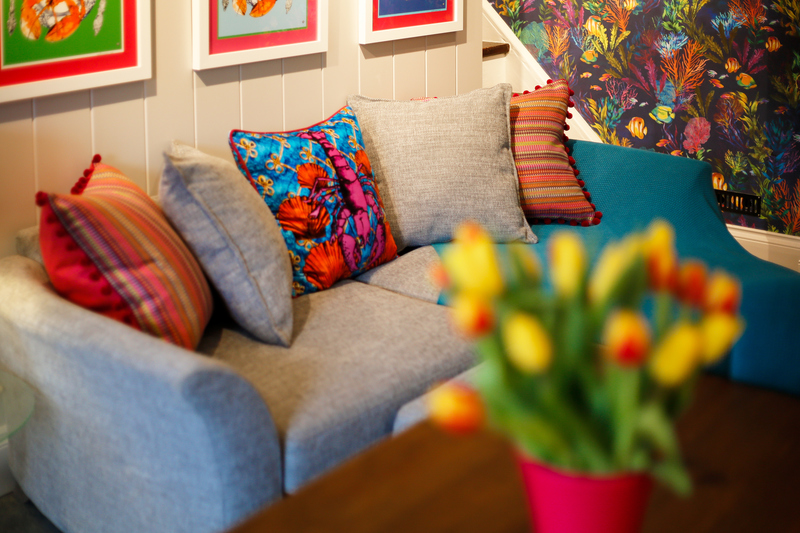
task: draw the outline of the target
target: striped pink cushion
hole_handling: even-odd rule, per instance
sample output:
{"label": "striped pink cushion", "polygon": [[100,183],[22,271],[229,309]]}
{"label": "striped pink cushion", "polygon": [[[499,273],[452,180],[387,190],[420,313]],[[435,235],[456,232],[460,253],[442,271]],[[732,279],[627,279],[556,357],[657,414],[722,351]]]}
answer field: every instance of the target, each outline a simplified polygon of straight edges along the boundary
{"label": "striped pink cushion", "polygon": [[72,189],[73,194],[37,193],[37,204],[41,206],[40,242],[45,268],[57,292],[72,302],[128,324],[137,329],[189,349],[195,349],[211,314],[212,300],[209,286],[199,265],[179,236],[172,228],[156,203],[117,169],[99,163],[99,156],[95,156],[92,166]]}
{"label": "striped pink cushion", "polygon": [[568,111],[570,91],[566,80],[557,80],[531,92],[512,96],[510,111],[513,152],[519,179],[521,204],[527,218],[532,222],[546,223],[554,221],[588,224],[599,222],[595,217],[595,209],[582,189],[582,183],[577,178],[564,144],[564,129]]}

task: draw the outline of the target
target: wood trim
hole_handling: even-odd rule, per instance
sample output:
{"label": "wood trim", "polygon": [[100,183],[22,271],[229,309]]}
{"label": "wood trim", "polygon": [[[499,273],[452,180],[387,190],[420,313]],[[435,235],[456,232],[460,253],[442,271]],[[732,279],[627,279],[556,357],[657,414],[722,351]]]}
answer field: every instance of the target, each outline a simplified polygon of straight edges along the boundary
{"label": "wood trim", "polygon": [[792,236],[729,224],[727,229],[747,251],[760,258],[780,265],[795,271],[800,271],[800,237]]}
{"label": "wood trim", "polygon": [[510,50],[510,44],[505,42],[482,42],[482,57],[485,59],[491,57],[500,56],[504,56],[508,54]]}

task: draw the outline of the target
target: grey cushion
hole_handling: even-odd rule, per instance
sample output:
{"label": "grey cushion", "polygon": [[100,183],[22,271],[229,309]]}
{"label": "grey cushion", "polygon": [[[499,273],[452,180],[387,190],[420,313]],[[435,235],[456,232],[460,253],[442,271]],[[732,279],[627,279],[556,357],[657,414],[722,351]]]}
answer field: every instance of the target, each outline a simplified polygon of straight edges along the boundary
{"label": "grey cushion", "polygon": [[[429,404],[430,392],[427,393],[405,404],[398,412],[394,422],[393,434],[399,434],[414,425],[429,417],[429,412],[428,406]],[[470,385],[474,385],[475,381],[475,377],[480,368],[480,364],[460,374],[451,380]]]}
{"label": "grey cushion", "polygon": [[233,318],[250,333],[264,342],[287,346],[290,341],[292,326],[291,286],[292,274],[289,254],[277,223],[272,214],[249,183],[232,163],[176,142],[166,154],[160,187],[160,199],[163,210],[192,250],[224,300]]}
{"label": "grey cushion", "polygon": [[411,251],[390,262],[370,270],[356,278],[357,281],[366,283],[408,296],[437,304],[441,291],[432,281],[430,273],[435,264],[440,264],[439,256],[433,247],[426,246]]}
{"label": "grey cushion", "polygon": [[473,355],[469,344],[449,329],[447,308],[353,281],[344,281],[327,290],[295,298],[295,330],[292,345],[289,349],[259,343],[232,329],[223,329],[210,335],[200,349],[236,368],[249,379],[264,397],[277,426],[284,450],[284,487],[289,492],[295,492],[300,486],[390,433],[397,410],[408,401],[421,395],[435,382],[455,376],[473,364]]}
{"label": "grey cushion", "polygon": [[532,243],[536,238],[526,221],[520,205],[518,180],[510,142],[509,108],[511,95],[511,85],[501,84],[492,88],[476,90],[463,95],[424,101],[398,101],[374,99],[356,95],[348,96],[347,103],[355,112],[362,130],[365,145],[398,249],[449,241],[455,228],[466,218],[476,220],[485,226],[497,241],[521,240]]}

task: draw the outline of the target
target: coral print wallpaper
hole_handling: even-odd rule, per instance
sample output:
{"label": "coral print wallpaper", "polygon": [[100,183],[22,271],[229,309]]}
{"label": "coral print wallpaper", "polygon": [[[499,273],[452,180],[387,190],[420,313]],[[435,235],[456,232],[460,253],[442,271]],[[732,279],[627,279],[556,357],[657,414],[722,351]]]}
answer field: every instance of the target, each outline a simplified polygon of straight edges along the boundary
{"label": "coral print wallpaper", "polygon": [[800,236],[800,0],[574,0],[488,0],[551,77],[569,79],[577,109],[606,143],[653,150],[708,161],[713,167],[714,187],[763,196],[761,217],[724,214],[730,223]]}

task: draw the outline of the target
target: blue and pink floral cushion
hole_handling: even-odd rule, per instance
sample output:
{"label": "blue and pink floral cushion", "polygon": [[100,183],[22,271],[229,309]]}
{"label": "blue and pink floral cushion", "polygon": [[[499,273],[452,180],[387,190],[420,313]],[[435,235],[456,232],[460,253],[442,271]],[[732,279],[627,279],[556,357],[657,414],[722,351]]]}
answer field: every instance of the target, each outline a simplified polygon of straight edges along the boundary
{"label": "blue and pink floral cushion", "polygon": [[397,257],[397,248],[385,217],[383,204],[375,184],[370,163],[363,146],[362,135],[354,113],[349,107],[344,107],[327,120],[305,129],[287,132],[263,133],[235,130],[231,131],[229,143],[238,166],[267,204],[279,223],[290,254],[293,267],[293,296],[326,289],[339,280],[354,276]]}

